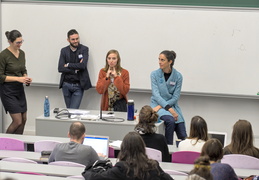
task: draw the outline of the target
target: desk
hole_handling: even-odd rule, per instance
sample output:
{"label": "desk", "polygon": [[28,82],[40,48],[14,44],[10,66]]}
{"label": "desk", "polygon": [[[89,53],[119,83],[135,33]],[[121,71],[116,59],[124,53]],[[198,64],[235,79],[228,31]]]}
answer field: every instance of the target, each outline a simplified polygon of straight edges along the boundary
{"label": "desk", "polygon": [[82,167],[73,167],[63,166],[59,166],[44,164],[36,164],[24,163],[10,162],[4,161],[0,161],[0,171],[3,172],[33,172],[47,175],[52,176],[57,176],[64,177],[77,175],[81,175],[81,174],[84,170],[84,168]]}
{"label": "desk", "polygon": [[69,142],[71,140],[67,137],[68,138],[60,137],[52,137],[40,136],[26,135],[12,134],[0,133],[0,137],[4,137],[13,138],[23,141],[25,144],[25,150],[31,150],[30,145],[35,143],[36,142],[42,140],[50,140],[59,141],[63,143]]}
{"label": "desk", "polygon": [[24,158],[32,160],[38,162],[48,162],[48,158],[41,158],[41,153],[39,152],[22,151],[18,151],[4,150],[0,150],[0,159],[6,158],[9,157],[13,157]]}
{"label": "desk", "polygon": [[[127,118],[127,113],[123,112],[114,112],[115,117],[125,118],[125,122],[109,122],[97,119],[98,120],[81,120],[81,121],[86,127],[86,132],[87,134],[109,136],[110,139],[115,140],[122,140],[127,133],[131,131],[134,131],[134,128],[137,123],[136,121],[130,121],[126,120]],[[55,114],[51,110],[50,117],[45,117],[42,115],[36,118],[35,127],[36,125],[36,135],[45,136],[47,136],[66,137],[70,126],[72,122],[77,121],[77,119],[68,119],[70,118],[63,119],[59,119],[55,118]],[[163,121],[159,123],[156,123],[157,129],[157,133],[164,134],[164,123]],[[91,110],[89,114],[94,115],[99,115],[99,111],[93,111]],[[106,113],[108,112],[103,112]]]}
{"label": "desk", "polygon": [[[159,162],[160,167],[164,170],[168,169],[169,170],[174,170],[183,172],[188,173],[194,168],[194,165],[190,164],[173,163],[167,162]],[[244,169],[234,168],[234,170],[237,175],[237,176],[242,178],[247,177],[251,175],[256,175],[258,174],[258,170],[248,169]],[[116,164],[117,159],[115,158],[109,158],[113,164],[113,165]],[[174,177],[174,175],[171,176]],[[178,179],[176,178],[175,178],[176,180]]]}
{"label": "desk", "polygon": [[0,137],[4,137],[13,138],[20,140],[27,144],[33,144],[38,141],[43,140],[50,140],[59,141],[63,143],[69,142],[70,140],[67,136],[66,138],[64,137],[50,137],[42,136],[26,135],[12,134],[0,133]]}
{"label": "desk", "polygon": [[[160,166],[163,170],[168,169],[170,169],[180,171],[187,173],[189,173],[194,167],[194,165],[190,164],[173,163],[159,162]],[[237,176],[242,178],[247,177],[251,175],[255,175],[258,174],[258,170],[248,169],[244,169],[234,168],[234,170],[237,175]]]}
{"label": "desk", "polygon": [[25,174],[5,172],[0,172],[0,175],[1,179],[10,178],[17,180],[31,180],[29,179],[42,180],[67,180],[67,179],[63,177],[47,176],[41,176],[37,175]]}

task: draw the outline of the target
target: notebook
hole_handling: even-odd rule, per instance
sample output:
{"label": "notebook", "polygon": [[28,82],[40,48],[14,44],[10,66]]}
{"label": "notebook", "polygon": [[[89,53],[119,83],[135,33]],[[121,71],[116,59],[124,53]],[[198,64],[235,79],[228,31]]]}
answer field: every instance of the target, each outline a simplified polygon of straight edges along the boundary
{"label": "notebook", "polygon": [[108,157],[109,149],[109,137],[107,136],[100,136],[90,135],[86,135],[84,139],[83,145],[88,145],[92,147],[97,153],[101,153],[102,154],[106,157]]}
{"label": "notebook", "polygon": [[212,131],[208,131],[208,134],[209,138],[215,138],[218,139],[222,144],[224,148],[227,144],[226,145],[227,137],[227,133],[225,132],[220,132]]}

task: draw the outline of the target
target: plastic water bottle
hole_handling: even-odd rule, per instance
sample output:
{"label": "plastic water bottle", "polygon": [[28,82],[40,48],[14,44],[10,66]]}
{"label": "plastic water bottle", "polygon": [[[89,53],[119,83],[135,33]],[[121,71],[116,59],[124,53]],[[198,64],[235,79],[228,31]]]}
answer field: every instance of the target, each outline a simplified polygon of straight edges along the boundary
{"label": "plastic water bottle", "polygon": [[48,96],[45,97],[44,106],[44,117],[49,117],[50,115],[50,105],[49,101]]}
{"label": "plastic water bottle", "polygon": [[127,120],[134,120],[134,100],[128,100],[128,102],[127,106],[128,104],[127,109]]}

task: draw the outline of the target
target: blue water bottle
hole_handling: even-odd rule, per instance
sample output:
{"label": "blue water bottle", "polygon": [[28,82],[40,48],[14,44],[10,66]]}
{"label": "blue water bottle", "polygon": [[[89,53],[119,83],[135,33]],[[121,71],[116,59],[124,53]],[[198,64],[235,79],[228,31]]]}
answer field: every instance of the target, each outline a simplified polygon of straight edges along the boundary
{"label": "blue water bottle", "polygon": [[134,120],[134,100],[128,100],[127,113],[127,120]]}
{"label": "blue water bottle", "polygon": [[49,101],[48,96],[45,97],[44,106],[44,117],[49,117],[50,115],[50,105]]}

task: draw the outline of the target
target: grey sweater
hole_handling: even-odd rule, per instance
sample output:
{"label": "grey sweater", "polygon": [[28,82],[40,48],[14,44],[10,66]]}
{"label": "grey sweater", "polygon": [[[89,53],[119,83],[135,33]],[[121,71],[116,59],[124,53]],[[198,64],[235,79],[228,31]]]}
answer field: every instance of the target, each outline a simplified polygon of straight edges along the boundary
{"label": "grey sweater", "polygon": [[84,165],[87,166],[90,164],[92,164],[97,160],[99,160],[99,158],[95,150],[90,146],[79,144],[75,142],[71,141],[68,143],[61,143],[56,145],[49,158],[49,162],[60,161],[69,161],[79,163]]}

